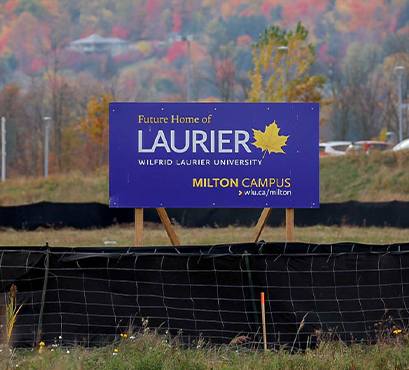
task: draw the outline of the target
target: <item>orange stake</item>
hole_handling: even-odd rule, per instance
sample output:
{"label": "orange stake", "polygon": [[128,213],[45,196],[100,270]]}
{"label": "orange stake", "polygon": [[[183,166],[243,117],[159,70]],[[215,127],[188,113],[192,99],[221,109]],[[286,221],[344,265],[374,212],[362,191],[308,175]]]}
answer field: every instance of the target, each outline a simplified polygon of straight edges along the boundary
{"label": "orange stake", "polygon": [[265,295],[263,291],[261,294],[261,300],[262,318],[263,333],[264,351],[267,351],[267,341],[266,326],[265,307]]}

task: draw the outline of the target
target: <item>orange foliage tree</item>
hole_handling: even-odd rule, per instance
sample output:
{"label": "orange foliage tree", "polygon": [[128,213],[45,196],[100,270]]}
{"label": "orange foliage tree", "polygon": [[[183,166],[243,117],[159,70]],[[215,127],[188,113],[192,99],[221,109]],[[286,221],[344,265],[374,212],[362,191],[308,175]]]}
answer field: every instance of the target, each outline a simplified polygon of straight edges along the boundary
{"label": "orange foliage tree", "polygon": [[82,131],[86,137],[86,154],[89,168],[94,169],[107,165],[108,163],[109,123],[109,102],[113,101],[114,99],[112,95],[103,93],[99,96],[94,95],[87,103],[85,116],[80,121],[80,126]]}

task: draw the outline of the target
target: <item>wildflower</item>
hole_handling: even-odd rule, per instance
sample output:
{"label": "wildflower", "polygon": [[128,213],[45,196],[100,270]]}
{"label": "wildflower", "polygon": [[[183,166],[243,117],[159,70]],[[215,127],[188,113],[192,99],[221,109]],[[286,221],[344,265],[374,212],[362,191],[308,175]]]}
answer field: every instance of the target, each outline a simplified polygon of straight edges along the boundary
{"label": "wildflower", "polygon": [[135,336],[131,336],[130,339],[133,340],[135,339]]}
{"label": "wildflower", "polygon": [[399,329],[395,330],[392,332],[396,335],[401,333],[403,331]]}
{"label": "wildflower", "polygon": [[114,349],[114,353],[118,353],[120,351],[118,349]]}
{"label": "wildflower", "polygon": [[59,338],[61,340],[64,338],[60,335]]}
{"label": "wildflower", "polygon": [[127,338],[129,336],[126,334],[122,334],[121,332],[120,336],[124,338]]}
{"label": "wildflower", "polygon": [[68,350],[65,352],[68,354],[71,352]]}
{"label": "wildflower", "polygon": [[43,352],[43,348],[45,345],[45,344],[42,340],[39,344],[39,351],[37,351],[41,354]]}

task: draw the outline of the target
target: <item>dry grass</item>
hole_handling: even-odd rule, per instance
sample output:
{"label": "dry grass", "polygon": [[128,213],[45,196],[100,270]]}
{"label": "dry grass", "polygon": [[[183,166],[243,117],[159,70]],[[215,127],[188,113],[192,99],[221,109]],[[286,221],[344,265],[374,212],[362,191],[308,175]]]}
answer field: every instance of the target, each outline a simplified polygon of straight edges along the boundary
{"label": "dry grass", "polygon": [[348,370],[407,370],[409,361],[409,335],[405,332],[386,342],[381,342],[372,346],[357,344],[348,345],[338,341],[321,341],[315,350],[308,350],[291,355],[287,350],[262,352],[233,346],[212,347],[201,341],[187,350],[178,345],[177,337],[173,339],[166,336],[159,336],[152,331],[130,335],[125,339],[118,336],[118,340],[113,344],[89,350],[79,347],[75,347],[68,350],[60,348],[52,348],[48,342],[42,350],[1,351],[0,356],[0,368],[7,370],[17,369],[28,370],[93,370],[97,369],[114,370],[126,370],[130,369],[143,370],[271,370],[275,369],[292,370]]}
{"label": "dry grass", "polygon": [[[36,231],[17,231],[9,229],[0,231],[0,246],[42,246],[47,242],[52,246],[104,246],[104,242],[111,241],[116,241],[118,246],[129,246],[134,244],[134,229],[132,224],[124,226],[115,226],[104,229],[83,230],[65,229],[60,230],[46,229],[40,229]],[[348,242],[383,244],[409,242],[409,229],[381,228],[336,227],[314,226],[316,227],[295,228],[295,237],[296,241],[321,244],[325,243]],[[204,228],[175,228],[182,245],[198,245],[240,243],[249,241],[254,229],[243,227],[232,227],[216,229]],[[145,225],[144,244],[148,246],[158,246],[169,245],[169,239],[161,225]],[[276,228],[266,227],[260,239],[270,242],[285,241],[285,227]]]}
{"label": "dry grass", "polygon": [[42,201],[61,202],[98,202],[107,204],[109,199],[108,196],[108,172],[106,168],[96,173],[85,175],[79,172],[72,172],[68,174],[55,174],[51,175],[46,179],[42,177],[32,178],[23,177],[9,180],[0,184],[0,206],[28,204]]}
{"label": "dry grass", "polygon": [[400,200],[401,201],[409,201],[409,173],[407,170],[409,163],[409,150],[397,152],[388,151],[384,152],[374,152],[369,155],[336,157],[329,157],[320,159],[320,198],[321,202],[341,202],[350,200],[369,201],[374,202]]}

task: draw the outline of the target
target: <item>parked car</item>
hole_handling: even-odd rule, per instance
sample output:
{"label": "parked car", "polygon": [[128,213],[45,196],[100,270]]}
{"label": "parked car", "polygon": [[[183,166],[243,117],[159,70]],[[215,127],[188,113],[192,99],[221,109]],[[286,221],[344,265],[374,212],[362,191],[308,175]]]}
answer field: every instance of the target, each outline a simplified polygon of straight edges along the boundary
{"label": "parked car", "polygon": [[358,141],[352,143],[349,146],[346,151],[346,155],[351,155],[368,154],[371,152],[377,150],[381,151],[389,149],[392,149],[393,145],[394,144],[386,142],[378,141]]}
{"label": "parked car", "polygon": [[334,156],[345,155],[345,152],[348,147],[351,143],[350,141],[330,141],[328,142],[320,143],[319,146],[319,151],[320,156],[328,156],[326,155]]}
{"label": "parked car", "polygon": [[406,139],[399,143],[393,147],[393,151],[397,151],[407,149],[409,149],[409,138],[407,139]]}

